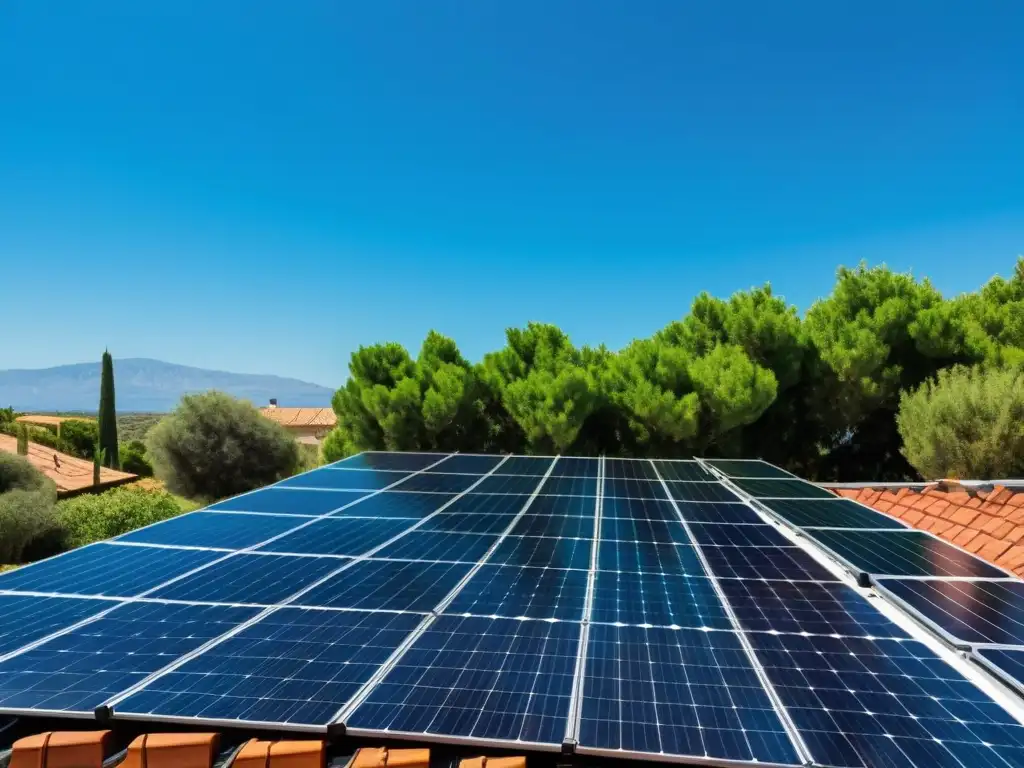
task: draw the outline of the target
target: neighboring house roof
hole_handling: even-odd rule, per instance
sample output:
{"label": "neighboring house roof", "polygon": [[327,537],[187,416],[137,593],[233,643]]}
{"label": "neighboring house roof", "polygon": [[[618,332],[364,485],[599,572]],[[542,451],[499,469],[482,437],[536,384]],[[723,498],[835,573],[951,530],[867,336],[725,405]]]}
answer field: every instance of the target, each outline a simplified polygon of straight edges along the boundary
{"label": "neighboring house roof", "polygon": [[262,408],[260,414],[286,427],[307,427],[320,426],[333,428],[336,424],[336,416],[332,408],[299,408],[270,406]]}
{"label": "neighboring house roof", "polygon": [[[55,482],[58,492],[64,496],[93,488],[93,462],[62,453],[42,445],[30,442],[27,458],[38,470]],[[135,479],[137,475],[101,467],[100,488],[118,485]],[[17,453],[17,439],[0,433],[0,452]],[[54,454],[61,464],[59,470],[53,461]]]}
{"label": "neighboring house roof", "polygon": [[830,489],[842,496],[856,500],[922,530],[931,532],[997,565],[1024,577],[1024,488],[980,484],[970,481],[943,481],[917,486],[893,488],[879,484],[873,487],[848,488],[836,487]]}
{"label": "neighboring house roof", "polygon": [[29,424],[45,426],[59,426],[66,421],[86,421],[95,422],[95,419],[82,416],[71,416],[63,417],[59,416],[26,414],[16,418],[16,421]]}

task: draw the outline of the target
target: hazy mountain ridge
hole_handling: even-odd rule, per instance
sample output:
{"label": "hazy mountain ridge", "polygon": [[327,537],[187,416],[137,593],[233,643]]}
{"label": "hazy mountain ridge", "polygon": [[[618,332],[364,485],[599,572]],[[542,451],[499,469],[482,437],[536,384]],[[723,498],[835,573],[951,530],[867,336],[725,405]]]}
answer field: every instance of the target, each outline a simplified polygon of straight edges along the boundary
{"label": "hazy mountain ridge", "polygon": [[[138,411],[164,412],[174,408],[182,395],[216,389],[251,401],[260,407],[274,396],[281,406],[329,406],[334,389],[294,379],[271,375],[233,373],[185,366],[145,358],[127,358],[114,361],[117,408],[119,412]],[[35,370],[19,369],[0,371],[0,407],[11,406],[20,411],[95,411],[98,406],[101,364],[97,361]]]}

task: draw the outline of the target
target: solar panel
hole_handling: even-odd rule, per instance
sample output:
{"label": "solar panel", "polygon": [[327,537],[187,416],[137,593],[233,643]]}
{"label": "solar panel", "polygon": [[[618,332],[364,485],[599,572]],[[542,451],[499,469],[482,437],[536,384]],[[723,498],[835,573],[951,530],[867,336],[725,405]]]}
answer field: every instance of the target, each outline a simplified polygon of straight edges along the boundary
{"label": "solar panel", "polygon": [[[320,731],[337,722],[355,736],[418,738],[688,762],[723,761],[797,765],[821,756],[858,765],[945,763],[962,752],[980,768],[1015,762],[1006,713],[978,688],[918,643],[811,555],[808,538],[795,543],[697,461],[367,453],[180,517],[0,577],[0,712],[89,712],[98,702],[112,708],[112,717]],[[871,533],[854,527],[876,522],[871,512],[843,500],[803,498],[812,486],[760,462],[717,461],[716,467],[759,494],[784,492],[787,500],[764,502],[809,537],[828,537],[832,557],[840,545],[874,564],[948,572],[969,555],[953,548],[904,552],[901,529]],[[831,653],[864,652],[866,664],[895,653],[900,676],[843,674],[839,689],[819,658],[790,667],[795,638],[828,664],[852,663]],[[1003,638],[981,620],[1000,602],[977,591],[975,602],[947,611],[988,639]],[[891,717],[911,684],[930,692],[913,701],[913,715]],[[904,579],[911,591],[940,582]],[[849,693],[856,693],[861,709],[845,710]],[[776,678],[794,704],[784,710]]]}
{"label": "solar panel", "polygon": [[261,514],[257,515],[244,513],[234,514],[198,512],[174,518],[117,537],[117,541],[179,546],[213,547],[231,549],[244,549],[291,530],[310,518]]}
{"label": "solar panel", "polygon": [[323,611],[283,607],[115,704],[114,711],[120,716],[158,715],[216,721],[319,725],[326,724],[420,622],[423,617],[414,614]]}
{"label": "solar panel", "polygon": [[709,459],[705,462],[723,473],[728,478],[774,478],[785,479],[794,477],[791,473],[760,460],[726,459]]}
{"label": "solar panel", "polygon": [[346,720],[347,730],[357,736],[361,730],[379,734],[424,734],[545,744],[561,744],[567,719],[580,627],[577,623],[441,616],[428,627],[401,659]]}
{"label": "solar panel", "polygon": [[707,760],[759,761],[780,764],[797,764],[801,762],[737,635],[731,632],[594,625],[590,629],[579,743],[582,749],[693,756]]}
{"label": "solar panel", "polygon": [[869,576],[886,575],[951,577],[1007,577],[1005,572],[954,546],[923,532],[911,530],[889,532],[816,530],[807,532],[817,542],[828,549],[857,573],[862,583],[866,585]]}
{"label": "solar panel", "polygon": [[225,556],[223,552],[127,546],[99,543],[74,550],[61,556],[0,574],[0,590],[129,597],[138,595],[166,581]]}
{"label": "solar panel", "polygon": [[744,492],[755,498],[818,498],[835,499],[835,495],[828,490],[802,480],[794,479],[733,479],[731,482]]}
{"label": "solar panel", "polygon": [[882,594],[891,596],[935,628],[951,642],[960,645],[980,643],[1015,645],[1024,645],[1024,582],[1016,580],[996,581],[968,580],[961,581],[937,580],[879,579],[876,584]]}
{"label": "solar panel", "polygon": [[905,525],[898,520],[846,499],[767,499],[761,502],[776,514],[798,527],[826,527],[859,529],[906,529]]}
{"label": "solar panel", "polygon": [[973,658],[981,663],[1018,690],[1024,690],[1024,649],[1018,648],[998,648],[980,647],[973,652]]}
{"label": "solar panel", "polygon": [[206,511],[210,512],[231,511],[269,513],[278,515],[320,516],[342,508],[368,496],[368,491],[325,491],[271,487],[231,498],[208,507]]}
{"label": "solar panel", "polygon": [[751,633],[749,637],[759,659],[817,764],[855,768],[879,766],[993,766],[1020,765],[1023,758],[1024,728],[989,697],[921,643],[915,641],[785,634]]}

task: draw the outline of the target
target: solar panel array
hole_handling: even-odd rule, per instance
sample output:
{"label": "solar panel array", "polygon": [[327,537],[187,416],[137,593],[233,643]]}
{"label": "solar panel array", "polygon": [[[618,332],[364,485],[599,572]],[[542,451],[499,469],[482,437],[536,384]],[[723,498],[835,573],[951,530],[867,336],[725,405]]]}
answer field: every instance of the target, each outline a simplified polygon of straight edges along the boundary
{"label": "solar panel array", "polygon": [[757,460],[661,461],[596,458],[370,453],[0,576],[0,714],[87,716],[320,731],[341,725],[352,735],[463,742],[660,760],[842,766],[1024,766],[1024,727],[992,697],[795,542],[794,528],[860,578],[949,637],[980,648],[977,659],[1010,679],[1023,667],[1024,598],[1017,581],[971,556]]}

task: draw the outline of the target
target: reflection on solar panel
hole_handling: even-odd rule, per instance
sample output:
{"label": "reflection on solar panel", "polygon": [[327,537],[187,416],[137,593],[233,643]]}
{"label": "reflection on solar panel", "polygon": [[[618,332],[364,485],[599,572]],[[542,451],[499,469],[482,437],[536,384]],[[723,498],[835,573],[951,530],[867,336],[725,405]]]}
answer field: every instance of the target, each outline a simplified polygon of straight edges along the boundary
{"label": "reflection on solar panel", "polygon": [[1019,690],[1024,690],[1024,648],[993,648],[983,647],[974,651],[973,657],[982,663]]}
{"label": "reflection on solar panel", "polygon": [[873,529],[904,529],[906,526],[898,520],[846,499],[766,499],[762,503],[778,515],[798,527],[823,527]]}
{"label": "reflection on solar panel", "polygon": [[962,645],[980,643],[1024,645],[1024,582],[1015,580],[999,581],[968,581],[879,579],[877,584],[881,590],[886,591],[918,614],[942,633],[952,642]]}
{"label": "reflection on solar panel", "polygon": [[[1003,575],[970,555],[822,491],[762,462],[647,460],[368,452],[128,535],[0,575],[0,715],[107,712],[111,717],[320,731],[342,724],[354,736],[470,742],[481,748],[516,747],[668,761],[742,764],[999,768],[1023,764],[1024,739],[1013,718],[974,684],[904,631],[825,561],[828,554],[862,574],[918,576],[880,581],[889,593],[962,643],[1022,641],[1021,581],[937,580],[933,577]],[[1011,651],[1004,652],[999,675],[1020,677]],[[770,508],[770,512],[718,479],[723,473]],[[804,538],[781,533],[778,516],[804,530]]]}
{"label": "reflection on solar panel", "polygon": [[826,547],[856,570],[865,585],[869,575],[934,576],[939,577],[1007,577],[1006,573],[966,552],[924,532],[908,530],[888,532],[816,530],[807,532],[820,544]]}

